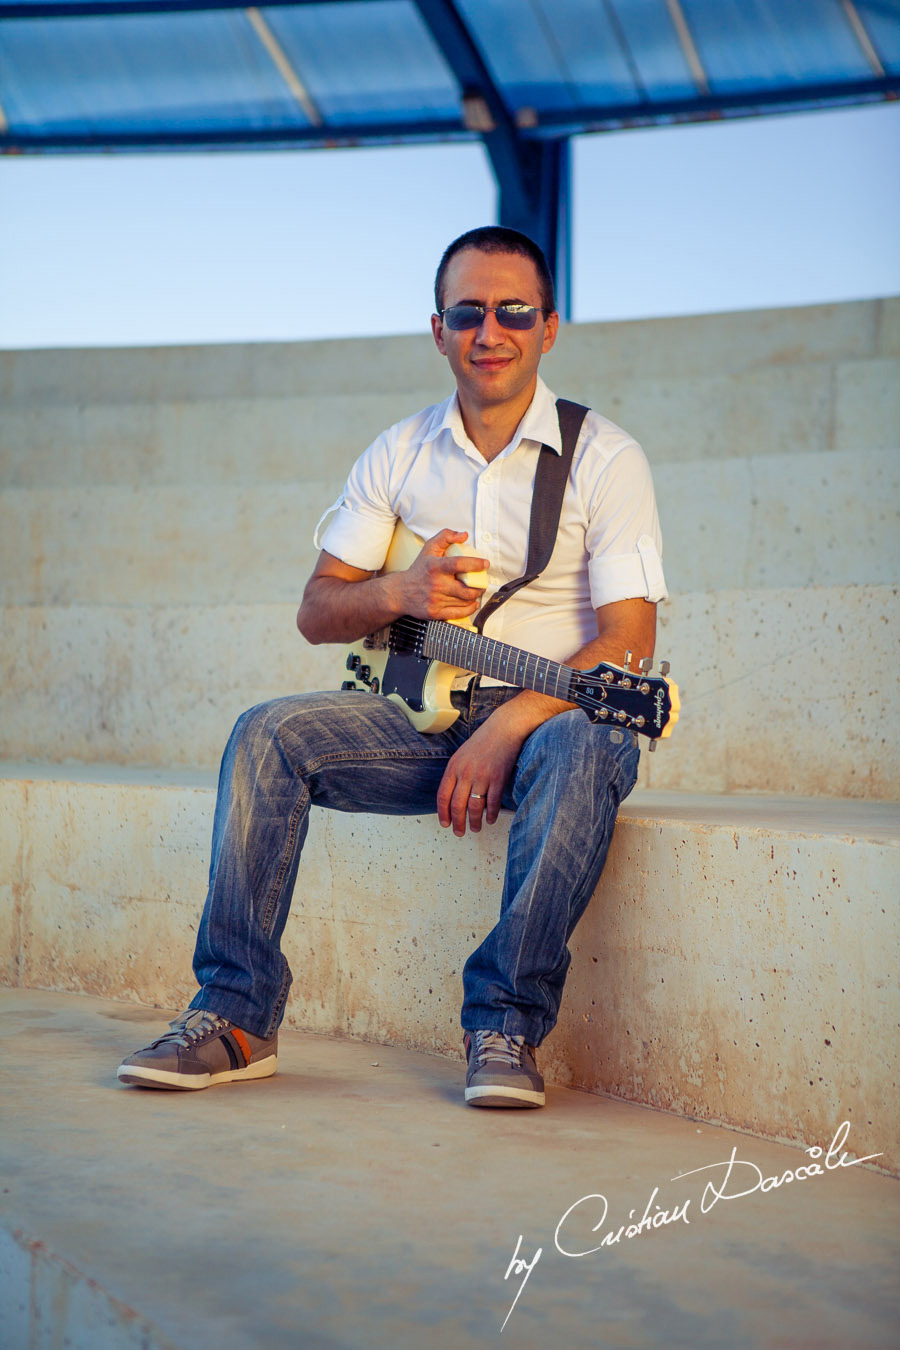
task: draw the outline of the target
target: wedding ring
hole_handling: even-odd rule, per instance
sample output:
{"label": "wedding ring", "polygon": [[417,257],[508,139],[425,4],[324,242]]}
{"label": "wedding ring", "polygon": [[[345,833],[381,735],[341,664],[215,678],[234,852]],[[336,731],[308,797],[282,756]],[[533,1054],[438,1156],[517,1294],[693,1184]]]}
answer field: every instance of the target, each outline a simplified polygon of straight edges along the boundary
{"label": "wedding ring", "polygon": [[484,795],[473,792],[469,794],[469,799],[484,800]]}

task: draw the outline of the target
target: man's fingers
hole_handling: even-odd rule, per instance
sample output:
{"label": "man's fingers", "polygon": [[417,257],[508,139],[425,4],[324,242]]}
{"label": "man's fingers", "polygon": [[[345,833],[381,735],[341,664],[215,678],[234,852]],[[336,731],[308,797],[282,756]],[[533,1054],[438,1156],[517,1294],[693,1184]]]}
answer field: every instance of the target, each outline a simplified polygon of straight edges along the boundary
{"label": "man's fingers", "polygon": [[471,573],[483,573],[489,566],[489,560],[482,558],[466,555],[452,555],[437,559],[432,565],[438,568],[442,572],[458,577],[462,574]]}
{"label": "man's fingers", "polygon": [[490,825],[496,823],[500,812],[502,801],[502,790],[496,787],[492,784],[487,796],[485,804],[486,809],[485,816],[486,822]]}
{"label": "man's fingers", "polygon": [[467,532],[459,532],[444,528],[423,543],[421,552],[428,556],[443,557],[450,545],[455,543],[462,544],[468,536]]}
{"label": "man's fingers", "polygon": [[487,804],[487,793],[480,793],[473,790],[468,793],[467,808],[470,828],[475,832],[480,832]]}
{"label": "man's fingers", "polygon": [[451,775],[449,765],[440,783],[437,795],[437,802],[439,821],[442,826],[449,827],[451,823],[451,817],[450,804],[455,785],[455,776]]}
{"label": "man's fingers", "polygon": [[453,544],[462,544],[468,537],[468,533],[444,529],[424,542],[420,555],[440,560],[440,570],[456,574],[467,572],[479,573],[486,570],[490,565],[489,560],[480,557],[458,554],[447,556],[446,551]]}

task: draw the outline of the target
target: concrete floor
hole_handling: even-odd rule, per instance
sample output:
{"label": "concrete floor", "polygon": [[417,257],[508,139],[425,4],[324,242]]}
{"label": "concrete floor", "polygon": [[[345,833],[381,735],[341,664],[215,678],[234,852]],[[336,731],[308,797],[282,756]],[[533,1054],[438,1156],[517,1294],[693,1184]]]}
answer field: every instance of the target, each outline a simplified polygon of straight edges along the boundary
{"label": "concrete floor", "polygon": [[[462,1105],[460,1063],[363,1043],[286,1032],[276,1079],[188,1094],[148,1092],[116,1084],[117,1061],[163,1028],[164,1014],[92,998],[15,989],[0,991],[1,1060],[0,1340],[5,1350],[62,1344],[94,1350],[274,1347],[429,1350],[505,1345],[524,1347],[896,1347],[899,1321],[900,1185],[867,1166],[831,1167],[822,1175],[737,1194],[811,1162],[803,1151],[604,1098],[552,1087],[543,1112],[478,1112]],[[558,1224],[578,1201],[558,1232],[568,1252],[586,1251],[626,1223],[667,1211],[673,1222],[580,1257],[562,1255],[553,1242]],[[725,1193],[704,1215],[700,1201],[711,1178]],[[519,1258],[533,1264],[530,1273],[510,1270],[520,1236]],[[723,1164],[737,1149],[737,1161],[726,1184]]]}

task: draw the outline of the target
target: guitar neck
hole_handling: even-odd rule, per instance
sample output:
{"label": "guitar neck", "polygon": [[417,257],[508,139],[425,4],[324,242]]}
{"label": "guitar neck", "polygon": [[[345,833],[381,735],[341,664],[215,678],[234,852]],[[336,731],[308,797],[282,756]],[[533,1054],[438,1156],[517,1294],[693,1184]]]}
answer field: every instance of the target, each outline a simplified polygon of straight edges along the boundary
{"label": "guitar neck", "polygon": [[497,679],[521,689],[528,689],[570,701],[573,672],[572,668],[483,636],[472,630],[447,621],[431,620],[427,622],[421,652],[424,657]]}

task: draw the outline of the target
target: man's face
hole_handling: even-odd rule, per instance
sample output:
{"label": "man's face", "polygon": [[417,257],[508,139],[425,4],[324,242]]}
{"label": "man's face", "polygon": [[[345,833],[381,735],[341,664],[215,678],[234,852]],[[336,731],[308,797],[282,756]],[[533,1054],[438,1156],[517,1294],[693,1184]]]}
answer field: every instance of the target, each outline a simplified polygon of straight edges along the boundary
{"label": "man's face", "polygon": [[[527,403],[533,395],[540,357],[553,346],[558,329],[558,314],[552,313],[546,318],[539,312],[535,328],[526,331],[505,329],[498,323],[495,313],[486,313],[480,328],[458,332],[450,330],[437,315],[432,316],[432,328],[437,348],[447,357],[458,386],[463,406],[487,408],[522,398]],[[541,308],[541,290],[537,271],[531,258],[509,253],[485,253],[475,249],[464,249],[451,260],[446,274],[443,302],[445,308],[468,301],[492,308],[505,303],[521,303]]]}

